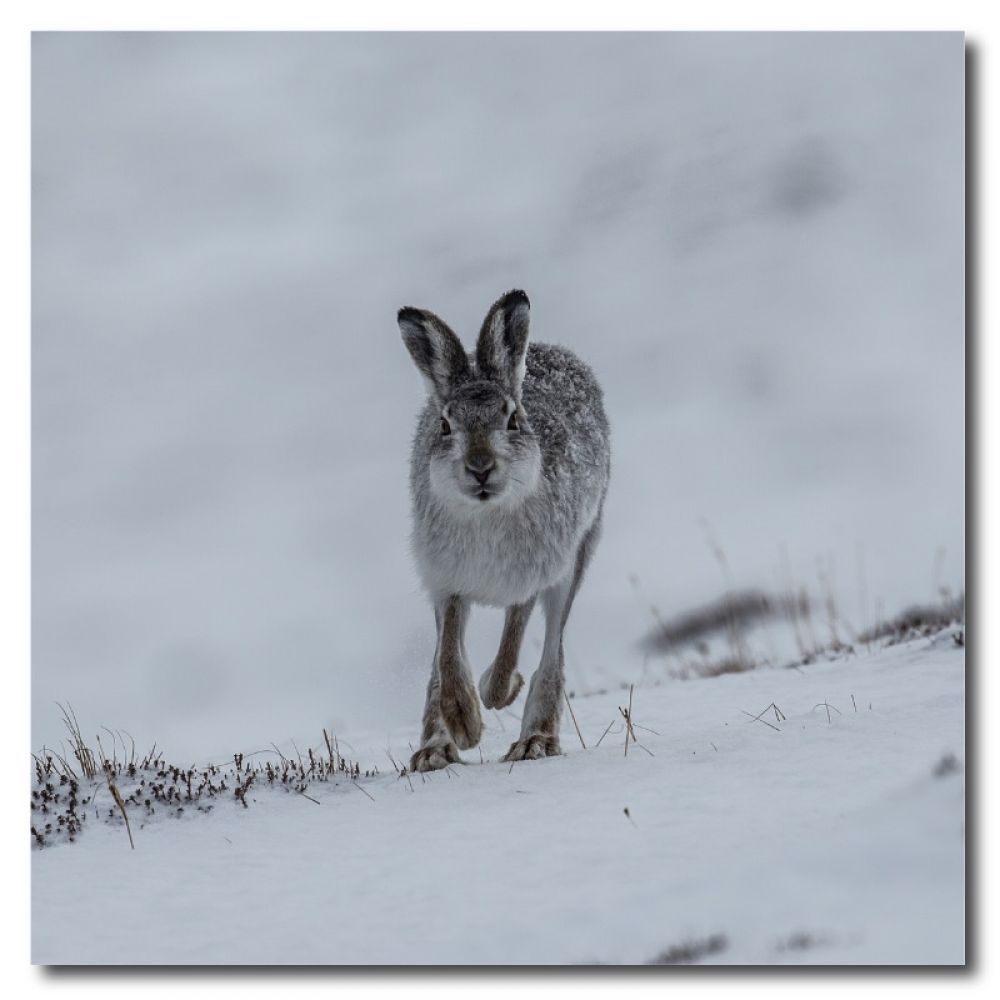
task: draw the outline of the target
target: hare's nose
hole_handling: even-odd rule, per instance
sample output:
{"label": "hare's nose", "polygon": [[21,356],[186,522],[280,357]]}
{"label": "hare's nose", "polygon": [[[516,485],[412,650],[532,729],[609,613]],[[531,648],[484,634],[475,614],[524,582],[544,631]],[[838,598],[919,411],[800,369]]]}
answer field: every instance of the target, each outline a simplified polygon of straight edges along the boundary
{"label": "hare's nose", "polygon": [[472,453],[466,459],[466,468],[481,485],[485,485],[493,468],[495,467],[495,462],[493,456],[485,453]]}

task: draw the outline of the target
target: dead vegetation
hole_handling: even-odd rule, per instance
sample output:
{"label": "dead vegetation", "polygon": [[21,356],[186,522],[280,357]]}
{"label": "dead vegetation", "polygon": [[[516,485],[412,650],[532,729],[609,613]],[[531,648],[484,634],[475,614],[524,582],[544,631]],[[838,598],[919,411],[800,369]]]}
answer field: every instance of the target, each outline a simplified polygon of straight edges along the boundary
{"label": "dead vegetation", "polygon": [[953,597],[945,590],[939,603],[911,606],[890,620],[878,624],[859,635],[859,641],[866,642],[885,640],[887,644],[891,645],[917,638],[930,636],[950,626],[965,623],[965,597],[964,592],[957,597]]}
{"label": "dead vegetation", "polygon": [[669,619],[659,621],[656,626],[641,642],[642,649],[650,653],[665,654],[680,646],[704,644],[705,640],[714,635],[743,632],[755,625],[777,617],[790,618],[795,614],[804,614],[809,599],[803,595],[782,597],[770,596],[759,590],[746,590],[725,594],[716,600],[692,609],[688,609]]}
{"label": "dead vegetation", "polygon": [[808,932],[795,932],[777,944],[775,950],[780,954],[801,952],[828,945],[829,941],[826,936],[813,934]]}
{"label": "dead vegetation", "polygon": [[[726,554],[709,526],[704,525],[708,545],[722,572],[725,590],[721,597],[668,617],[643,596],[637,575],[630,578],[637,595],[654,620],[654,627],[639,641],[640,649],[648,655],[667,659],[667,676],[682,680],[717,677],[782,664],[794,668],[855,653],[858,643],[870,649],[873,642],[889,645],[935,634],[945,628],[965,622],[965,593],[956,597],[939,583],[942,556],[939,549],[933,572],[935,602],[910,607],[892,619],[883,619],[881,602],[877,602],[873,625],[869,607],[863,548],[858,547],[859,628],[854,626],[843,611],[836,597],[836,576],[833,554],[816,560],[816,579],[812,591],[793,575],[786,551],[780,550],[780,589],[772,594],[759,589],[735,589]],[[776,623],[785,623],[794,639],[798,657],[778,656],[771,647],[769,655],[762,655],[755,645],[771,646],[773,636],[769,630]],[[964,646],[964,629],[954,635],[955,645]]]}
{"label": "dead vegetation", "polygon": [[726,950],[728,946],[728,940],[725,934],[717,933],[704,938],[690,940],[670,947],[645,964],[652,965],[677,965],[694,964],[709,956],[718,954]]}
{"label": "dead vegetation", "polygon": [[[34,848],[75,841],[88,822],[123,826],[134,849],[134,822],[140,829],[155,815],[179,818],[192,812],[209,813],[219,802],[234,802],[247,809],[255,800],[251,791],[258,789],[280,789],[318,803],[306,790],[319,785],[346,781],[365,791],[358,782],[378,775],[378,767],[362,771],[360,765],[341,755],[336,738],[323,731],[325,750],[307,749],[305,758],[296,749],[296,758],[287,757],[277,749],[234,754],[231,763],[184,767],[169,763],[155,745],[143,757],[136,754],[134,740],[119,731],[105,730],[111,738],[110,757],[98,736],[96,755],[86,743],[71,707],[61,709],[70,735],[71,753],[45,749],[33,755],[34,779],[31,794],[31,835]],[[278,760],[255,761],[248,759],[272,753]],[[103,790],[109,797],[100,805]]]}
{"label": "dead vegetation", "polygon": [[961,773],[963,769],[962,765],[953,753],[944,753],[933,768],[932,773],[935,778],[943,778],[955,774]]}
{"label": "dead vegetation", "polygon": [[[651,750],[639,741],[636,730],[640,730],[657,735],[661,735],[650,728],[638,725],[634,720],[633,710],[634,684],[629,684],[629,699],[628,706],[619,706],[619,712],[623,720],[622,730],[625,734],[624,749],[624,756],[627,757],[630,744],[637,746],[650,756],[656,756]],[[600,745],[616,723],[617,719],[612,719],[595,745],[595,750]]]}

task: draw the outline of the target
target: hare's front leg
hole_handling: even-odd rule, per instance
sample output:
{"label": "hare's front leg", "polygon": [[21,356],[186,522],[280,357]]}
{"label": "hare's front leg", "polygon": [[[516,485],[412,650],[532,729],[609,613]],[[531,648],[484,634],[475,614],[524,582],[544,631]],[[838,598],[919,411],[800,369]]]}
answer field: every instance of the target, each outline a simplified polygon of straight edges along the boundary
{"label": "hare's front leg", "polygon": [[522,604],[511,605],[507,608],[503,632],[499,649],[493,664],[482,675],[478,686],[484,705],[488,708],[499,709],[509,705],[517,698],[525,679],[516,669],[521,644],[527,623],[535,602],[534,597]]}
{"label": "hare's front leg", "polygon": [[421,746],[412,756],[409,767],[413,771],[427,771],[441,768],[459,760],[458,749],[470,749],[479,742],[482,732],[481,714],[464,647],[464,632],[468,614],[468,601],[453,595],[437,604],[434,610],[438,632],[437,646],[424,710]]}

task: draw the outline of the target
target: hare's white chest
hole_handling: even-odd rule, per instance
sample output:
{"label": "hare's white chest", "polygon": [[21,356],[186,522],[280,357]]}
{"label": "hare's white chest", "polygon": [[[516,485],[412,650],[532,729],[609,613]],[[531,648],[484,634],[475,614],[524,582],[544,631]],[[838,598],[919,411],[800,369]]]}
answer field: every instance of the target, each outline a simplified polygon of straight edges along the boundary
{"label": "hare's white chest", "polygon": [[529,518],[519,514],[497,511],[484,513],[482,517],[448,519],[435,525],[434,530],[420,533],[414,540],[418,566],[425,585],[435,594],[461,594],[476,603],[502,607],[524,602],[560,579],[568,569],[565,553],[554,551],[535,530]]}

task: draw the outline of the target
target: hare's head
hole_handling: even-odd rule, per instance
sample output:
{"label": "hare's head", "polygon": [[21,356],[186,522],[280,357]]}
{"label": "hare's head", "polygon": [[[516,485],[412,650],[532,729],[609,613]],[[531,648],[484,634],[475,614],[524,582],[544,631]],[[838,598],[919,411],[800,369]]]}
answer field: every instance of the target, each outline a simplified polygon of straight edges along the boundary
{"label": "hare's head", "polygon": [[427,384],[434,421],[422,421],[418,434],[426,435],[421,454],[428,454],[430,483],[434,495],[453,506],[489,508],[497,504],[520,500],[535,489],[541,465],[540,446],[520,401],[529,329],[529,300],[523,291],[510,291],[493,304],[484,320],[473,359],[468,355],[454,332],[432,312],[409,307],[399,310],[398,320],[403,340]]}

